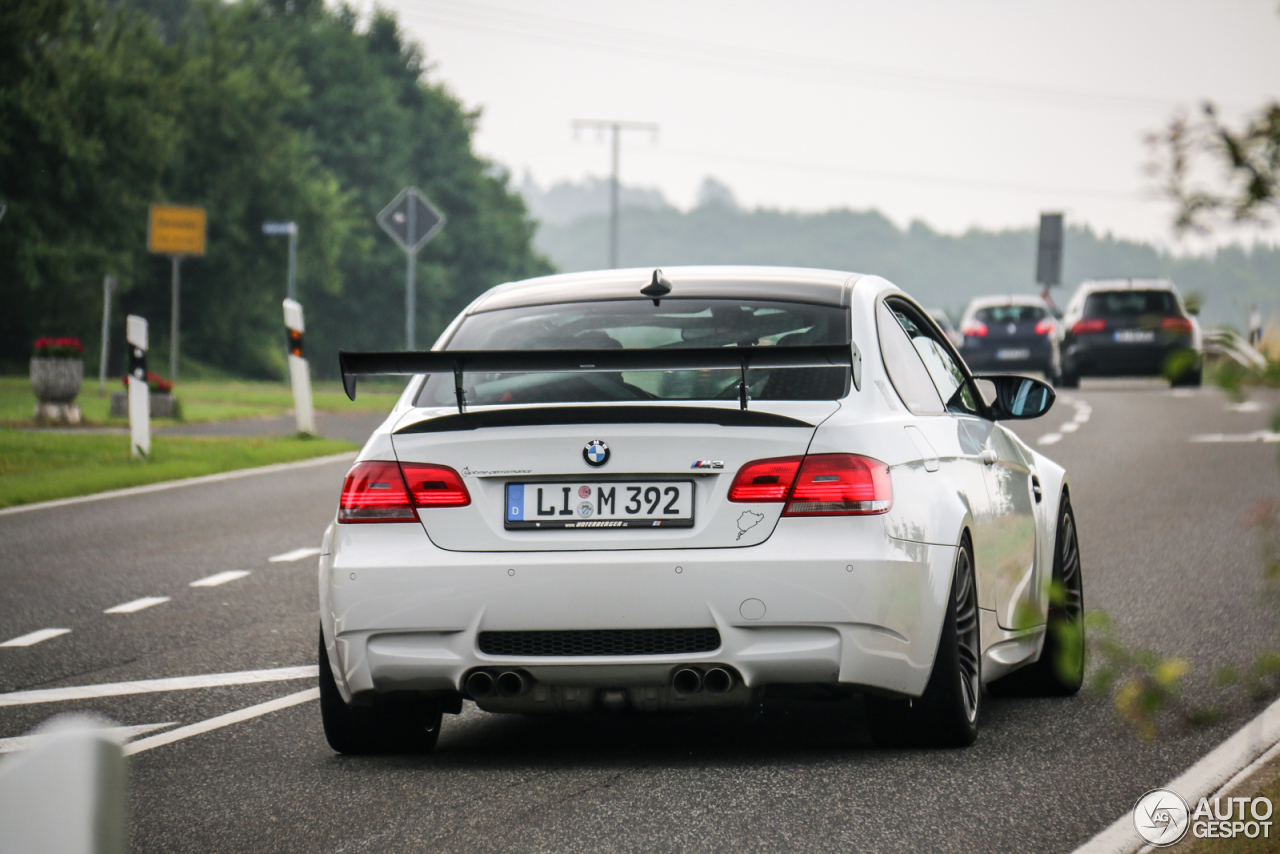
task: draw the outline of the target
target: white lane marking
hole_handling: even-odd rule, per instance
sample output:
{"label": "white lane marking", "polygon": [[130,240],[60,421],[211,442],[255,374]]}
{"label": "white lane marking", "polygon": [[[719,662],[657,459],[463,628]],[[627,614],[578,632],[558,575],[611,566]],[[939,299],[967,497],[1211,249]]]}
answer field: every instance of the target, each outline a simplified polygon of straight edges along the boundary
{"label": "white lane marking", "polygon": [[1262,405],[1255,401],[1245,401],[1240,403],[1230,404],[1226,407],[1227,411],[1249,413],[1258,412],[1262,410]]}
{"label": "white lane marking", "polygon": [[268,562],[288,562],[300,560],[304,558],[319,555],[322,550],[317,547],[310,547],[306,548],[300,548],[270,557]]}
{"label": "white lane marking", "polygon": [[148,750],[279,710],[320,698],[318,688],[310,688],[305,690],[200,722],[136,741],[124,746],[123,753],[127,756]]}
{"label": "white lane marking", "polygon": [[144,597],[106,609],[102,613],[111,614],[134,613],[144,609],[170,601],[170,597]]}
{"label": "white lane marking", "polygon": [[[1201,797],[1210,797],[1239,777],[1239,772],[1249,767],[1280,742],[1280,700],[1278,700],[1225,741],[1198,761],[1177,778],[1163,787],[1174,791],[1190,804],[1196,804]],[[1126,854],[1143,849],[1143,840],[1137,835],[1130,811],[1076,850],[1073,854]]]}
{"label": "white lane marking", "polygon": [[[160,723],[106,728],[102,731],[114,739],[123,742],[156,730],[174,726],[177,722],[166,722]],[[0,754],[24,750],[37,745],[42,741],[51,737],[48,733],[22,736],[0,739]]]}
{"label": "white lane marking", "polygon": [[1262,430],[1249,433],[1237,434],[1226,434],[1220,433],[1196,435],[1191,437],[1190,441],[1194,443],[1249,443],[1254,442],[1273,443],[1280,442],[1280,433]]}
{"label": "white lane marking", "polygon": [[1042,436],[1037,440],[1037,443],[1043,445],[1051,445],[1061,441],[1063,437],[1061,433],[1049,433]]}
{"label": "white lane marking", "polygon": [[64,634],[72,632],[70,628],[46,628],[17,637],[0,644],[0,647],[27,647]]}
{"label": "white lane marking", "polygon": [[1062,433],[1071,433],[1077,431],[1080,425],[1074,421],[1063,423],[1059,430]]}
{"label": "white lane marking", "polygon": [[228,570],[190,583],[190,587],[213,587],[246,577],[250,575],[250,571],[242,570]]}
{"label": "white lane marking", "polygon": [[316,665],[181,677],[24,691],[0,694],[0,707],[41,703],[160,692],[316,678],[319,670]]}
{"label": "white lane marking", "polygon": [[0,509],[0,516],[59,507],[119,497],[133,496],[182,487],[223,481],[264,474],[268,474],[323,465],[343,460],[353,460],[357,452],[325,456],[289,463],[282,463],[191,478],[182,479],[75,497]]}

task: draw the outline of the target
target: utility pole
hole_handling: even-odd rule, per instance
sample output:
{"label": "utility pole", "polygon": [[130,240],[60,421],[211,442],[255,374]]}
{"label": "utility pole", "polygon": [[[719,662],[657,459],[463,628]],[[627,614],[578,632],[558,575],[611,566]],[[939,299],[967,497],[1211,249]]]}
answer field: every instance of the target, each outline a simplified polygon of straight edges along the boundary
{"label": "utility pole", "polygon": [[655,142],[659,127],[656,123],[601,120],[574,120],[572,124],[575,133],[584,129],[602,131],[609,130],[612,135],[612,166],[610,195],[609,268],[618,268],[619,226],[619,199],[620,141],[621,133],[626,130],[647,131],[651,133]]}

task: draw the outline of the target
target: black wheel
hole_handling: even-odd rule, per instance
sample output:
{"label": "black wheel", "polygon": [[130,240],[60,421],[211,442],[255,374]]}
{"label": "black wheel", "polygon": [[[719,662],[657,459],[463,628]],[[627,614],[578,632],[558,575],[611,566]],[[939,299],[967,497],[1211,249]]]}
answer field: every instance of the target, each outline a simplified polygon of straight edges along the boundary
{"label": "black wheel", "polygon": [[1080,379],[1079,375],[1076,373],[1069,372],[1064,369],[1060,374],[1056,386],[1061,388],[1074,389],[1079,387]]}
{"label": "black wheel", "polygon": [[1084,668],[1084,614],[1081,563],[1076,528],[1068,497],[1064,493],[1060,507],[1045,640],[1040,657],[1037,661],[991,683],[988,687],[991,693],[998,696],[1072,696],[1082,687]]}
{"label": "black wheel", "polygon": [[970,544],[967,535],[957,552],[949,602],[931,675],[922,697],[906,700],[867,696],[864,703],[872,737],[884,746],[910,746],[963,747],[976,741],[982,694],[980,675],[980,646],[976,584]]}
{"label": "black wheel", "polygon": [[350,706],[344,702],[333,677],[322,632],[319,643],[319,682],[321,715],[327,741],[336,752],[349,754],[406,753],[429,753],[436,744],[441,726],[442,714],[439,702],[397,698],[368,706]]}

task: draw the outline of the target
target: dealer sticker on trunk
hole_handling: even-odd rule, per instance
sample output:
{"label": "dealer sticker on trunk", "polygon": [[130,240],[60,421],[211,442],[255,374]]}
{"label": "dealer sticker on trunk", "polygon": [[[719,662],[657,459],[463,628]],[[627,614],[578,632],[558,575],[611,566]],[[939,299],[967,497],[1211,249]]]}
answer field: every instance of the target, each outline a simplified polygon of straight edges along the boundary
{"label": "dealer sticker on trunk", "polygon": [[613,481],[585,483],[506,483],[505,529],[618,528],[651,527],[692,527],[694,484],[690,481],[658,481],[624,482]]}

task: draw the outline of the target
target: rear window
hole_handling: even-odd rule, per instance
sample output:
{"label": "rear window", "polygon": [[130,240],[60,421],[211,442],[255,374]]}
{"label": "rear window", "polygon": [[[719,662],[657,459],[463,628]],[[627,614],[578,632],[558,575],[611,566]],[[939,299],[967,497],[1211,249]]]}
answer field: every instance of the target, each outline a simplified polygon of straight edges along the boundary
{"label": "rear window", "polygon": [[[468,316],[447,344],[445,350],[669,349],[676,348],[836,344],[849,342],[848,311],[838,307],[786,302],[703,299],[663,299],[656,307],[651,299],[571,303],[505,309]],[[472,405],[640,401],[653,400],[737,400],[740,372],[731,370],[568,373],[477,373],[464,375],[467,402]],[[849,370],[841,368],[752,369],[748,374],[749,395],[756,400],[837,400],[847,393]],[[416,399],[417,406],[452,406],[455,402],[452,376],[431,375]]]}
{"label": "rear window", "polygon": [[1166,290],[1150,290],[1148,291],[1127,291],[1097,292],[1089,295],[1086,299],[1083,312],[1085,316],[1096,317],[1153,314],[1167,315],[1180,313],[1173,293]]}
{"label": "rear window", "polygon": [[1029,305],[1004,305],[979,309],[975,314],[975,319],[988,324],[1036,322],[1047,316],[1046,310],[1042,307]]}

